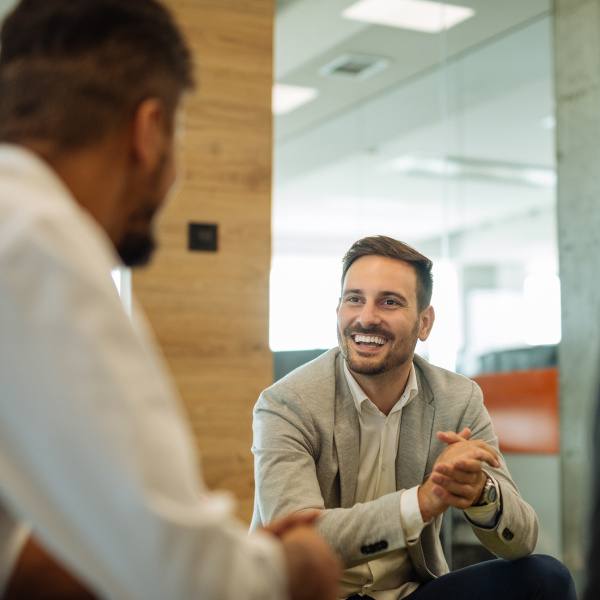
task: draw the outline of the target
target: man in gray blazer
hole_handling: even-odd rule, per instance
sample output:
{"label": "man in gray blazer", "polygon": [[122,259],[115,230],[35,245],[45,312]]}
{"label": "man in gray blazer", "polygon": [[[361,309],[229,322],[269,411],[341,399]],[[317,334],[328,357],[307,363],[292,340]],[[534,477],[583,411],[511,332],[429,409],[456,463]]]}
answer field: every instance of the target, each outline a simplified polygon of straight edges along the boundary
{"label": "man in gray blazer", "polygon": [[[342,558],[346,568],[340,582],[340,597],[384,600],[532,598],[575,599],[574,585],[567,568],[551,557],[531,556],[537,541],[538,520],[532,508],[522,499],[507,470],[479,387],[471,380],[432,365],[413,353],[418,339],[426,340],[433,325],[431,261],[406,244],[380,235],[356,241],[343,259],[342,292],[337,311],[339,345],[262,392],[254,411],[254,441],[256,496],[252,528],[267,523],[283,514],[314,509],[322,511],[317,527]],[[439,539],[442,514],[451,506],[461,509],[479,540],[500,558],[450,573]]]}

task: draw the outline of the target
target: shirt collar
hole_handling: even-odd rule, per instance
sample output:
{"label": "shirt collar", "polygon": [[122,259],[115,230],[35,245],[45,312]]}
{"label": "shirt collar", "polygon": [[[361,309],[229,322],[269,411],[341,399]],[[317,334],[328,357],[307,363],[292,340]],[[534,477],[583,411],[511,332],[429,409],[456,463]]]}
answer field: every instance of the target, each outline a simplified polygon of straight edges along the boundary
{"label": "shirt collar", "polygon": [[[360,414],[365,403],[373,407],[378,410],[365,393],[354,378],[348,368],[346,361],[344,359],[344,373],[354,401],[357,412]],[[390,412],[390,413],[400,410],[410,402],[418,393],[418,386],[414,364],[412,362],[407,383],[405,388],[402,394]]]}

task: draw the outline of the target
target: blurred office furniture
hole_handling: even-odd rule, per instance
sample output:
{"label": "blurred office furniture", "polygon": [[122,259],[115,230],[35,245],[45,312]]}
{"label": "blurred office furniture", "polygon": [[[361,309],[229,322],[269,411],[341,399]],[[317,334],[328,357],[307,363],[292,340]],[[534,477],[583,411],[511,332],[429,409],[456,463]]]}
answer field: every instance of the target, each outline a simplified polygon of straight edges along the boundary
{"label": "blurred office furniture", "polygon": [[[512,476],[523,497],[536,510],[540,525],[537,553],[544,553],[560,558],[562,543],[560,525],[561,514],[559,456],[560,449],[559,428],[559,378],[556,363],[556,346],[539,346],[499,351],[480,357],[481,372],[471,377],[482,388],[485,404],[493,422],[500,448]],[[443,542],[452,570],[494,557],[479,542],[462,516],[461,512],[452,510],[444,528]]]}
{"label": "blurred office furniture", "polygon": [[326,349],[316,349],[312,350],[279,351],[273,352],[274,376],[274,383],[297,368],[311,361],[327,351]]}

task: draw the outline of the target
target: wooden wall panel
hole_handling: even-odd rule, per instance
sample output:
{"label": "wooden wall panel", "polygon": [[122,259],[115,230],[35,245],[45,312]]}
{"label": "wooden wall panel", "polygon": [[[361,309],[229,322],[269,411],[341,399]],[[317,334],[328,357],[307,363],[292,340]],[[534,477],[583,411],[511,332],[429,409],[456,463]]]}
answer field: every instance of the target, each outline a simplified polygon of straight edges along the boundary
{"label": "wooden wall panel", "polygon": [[[157,235],[160,245],[151,266],[133,274],[133,290],[147,314],[169,363],[192,424],[201,456],[204,478],[211,489],[230,489],[239,500],[238,514],[249,523],[254,491],[251,422],[251,410],[260,392],[272,382],[272,357],[268,347],[268,295],[271,225],[271,167],[272,145],[271,112],[273,0],[166,0],[188,36],[196,56],[198,89],[188,105],[184,148],[185,184],[160,217]],[[187,227],[189,222],[216,223],[219,229],[219,250],[215,253],[187,251]]]}

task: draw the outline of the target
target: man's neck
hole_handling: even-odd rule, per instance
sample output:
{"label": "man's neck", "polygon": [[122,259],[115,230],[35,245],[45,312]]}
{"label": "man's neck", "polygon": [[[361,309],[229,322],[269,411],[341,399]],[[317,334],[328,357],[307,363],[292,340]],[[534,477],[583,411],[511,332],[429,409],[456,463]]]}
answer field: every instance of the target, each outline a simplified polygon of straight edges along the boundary
{"label": "man's neck", "polygon": [[59,152],[50,144],[42,142],[26,142],[22,145],[35,153],[48,163],[69,189],[78,203],[85,208],[114,241],[122,233],[116,229],[120,221],[116,218],[119,208],[119,199],[124,177],[121,165],[124,161],[123,150],[119,144],[120,140],[115,136],[94,147],[73,152]]}
{"label": "man's neck", "polygon": [[406,387],[410,373],[412,364],[412,358],[411,360],[384,373],[376,375],[371,375],[359,374],[349,369],[350,372],[361,388],[375,406],[384,414],[388,415],[403,393]]}

